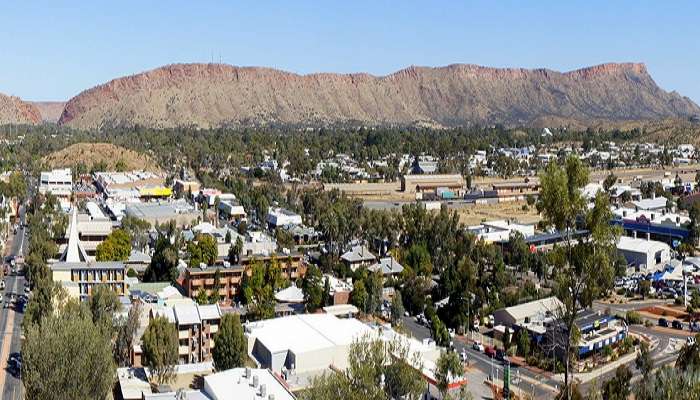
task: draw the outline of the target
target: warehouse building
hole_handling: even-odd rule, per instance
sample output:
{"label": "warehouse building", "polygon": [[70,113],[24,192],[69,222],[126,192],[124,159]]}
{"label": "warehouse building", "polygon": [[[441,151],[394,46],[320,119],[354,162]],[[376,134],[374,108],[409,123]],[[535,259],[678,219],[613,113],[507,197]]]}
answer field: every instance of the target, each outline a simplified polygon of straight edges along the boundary
{"label": "warehouse building", "polygon": [[665,243],[657,241],[633,238],[626,236],[621,236],[618,241],[617,246],[617,250],[626,260],[629,266],[633,267],[638,270],[643,270],[655,269],[658,265],[663,265],[669,261],[671,257],[671,248]]}
{"label": "warehouse building", "polygon": [[400,177],[401,185],[401,191],[409,193],[414,193],[433,192],[437,193],[438,189],[450,189],[460,195],[462,195],[465,185],[464,177],[458,174],[422,174],[418,175],[404,175]]}
{"label": "warehouse building", "polygon": [[274,372],[280,373],[284,371],[293,370],[299,373],[324,370],[332,366],[339,369],[346,369],[348,352],[353,341],[371,333],[372,329],[358,320],[352,319],[341,319],[329,314],[304,314],[283,317],[248,323],[245,328],[250,356],[254,359],[264,368],[269,368]]}

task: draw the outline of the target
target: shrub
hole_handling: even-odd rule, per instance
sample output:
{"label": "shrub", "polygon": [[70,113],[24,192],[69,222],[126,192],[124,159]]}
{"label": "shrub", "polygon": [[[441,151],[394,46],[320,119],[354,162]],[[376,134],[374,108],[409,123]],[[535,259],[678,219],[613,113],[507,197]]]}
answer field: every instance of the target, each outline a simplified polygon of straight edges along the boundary
{"label": "shrub", "polygon": [[641,316],[638,312],[634,311],[628,311],[626,314],[626,318],[625,318],[628,324],[634,325],[638,325],[643,323]]}
{"label": "shrub", "polygon": [[129,268],[126,275],[131,278],[136,277],[137,277],[137,273],[133,268]]}

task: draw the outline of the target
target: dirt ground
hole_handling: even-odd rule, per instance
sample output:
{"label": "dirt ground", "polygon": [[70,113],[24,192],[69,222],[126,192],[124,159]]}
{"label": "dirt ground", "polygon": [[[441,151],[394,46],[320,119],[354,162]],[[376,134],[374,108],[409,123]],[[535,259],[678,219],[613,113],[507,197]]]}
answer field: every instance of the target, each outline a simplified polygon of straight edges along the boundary
{"label": "dirt ground", "polygon": [[477,225],[483,221],[503,219],[509,219],[526,224],[531,224],[539,222],[541,218],[534,207],[528,207],[527,211],[523,211],[523,207],[527,203],[524,201],[515,201],[489,205],[471,205],[467,207],[460,208],[456,210],[460,218],[460,222],[469,225]]}

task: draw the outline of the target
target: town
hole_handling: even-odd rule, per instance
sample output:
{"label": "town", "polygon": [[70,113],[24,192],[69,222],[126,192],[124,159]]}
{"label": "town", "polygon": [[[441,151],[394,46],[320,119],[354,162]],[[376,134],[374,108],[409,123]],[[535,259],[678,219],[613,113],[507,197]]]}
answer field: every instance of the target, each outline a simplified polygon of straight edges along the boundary
{"label": "town", "polygon": [[111,392],[119,399],[322,398],[332,386],[348,399],[357,388],[344,386],[337,376],[348,376],[379,398],[549,398],[564,390],[607,393],[644,378],[667,365],[685,369],[699,355],[694,335],[700,328],[700,259],[695,254],[700,234],[697,155],[692,144],[670,147],[647,144],[603,142],[602,148],[552,144],[526,148],[493,148],[464,157],[467,172],[444,171],[460,159],[430,155],[388,156],[366,165],[383,168],[381,177],[346,153],[321,160],[310,174],[294,175],[272,156],[236,172],[254,180],[281,180],[284,195],[270,203],[241,201],[247,193],[206,186],[184,167],[169,173],[153,170],[127,170],[123,164],[66,167],[30,173],[18,170],[2,174],[4,266],[2,324],[13,339],[3,342],[2,355],[7,364],[3,393],[42,390],[44,377],[63,362],[59,352],[86,352],[95,364],[94,390]]}

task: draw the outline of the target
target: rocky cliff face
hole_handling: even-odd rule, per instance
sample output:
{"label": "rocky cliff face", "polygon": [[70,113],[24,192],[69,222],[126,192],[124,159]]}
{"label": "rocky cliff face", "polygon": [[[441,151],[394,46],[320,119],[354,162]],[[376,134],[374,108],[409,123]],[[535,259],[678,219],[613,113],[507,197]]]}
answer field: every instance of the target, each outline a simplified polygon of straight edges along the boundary
{"label": "rocky cliff face", "polygon": [[9,124],[36,124],[41,123],[41,115],[37,108],[31,104],[23,101],[17,97],[0,94],[0,125]]}
{"label": "rocky cliff face", "polygon": [[564,73],[543,69],[501,69],[459,64],[436,68],[410,67],[387,76],[377,77],[366,74],[318,74],[302,75],[266,68],[240,67],[218,64],[177,64],[114,80],[83,92],[68,102],[58,123],[86,129],[113,126],[143,126],[161,128],[192,126],[206,128],[233,125],[287,125],[318,126],[335,124],[392,125],[429,124],[443,126],[502,123],[508,125],[536,125],[546,121],[575,122],[581,124],[604,121],[639,120],[700,115],[700,108],[687,98],[663,90],[656,85],[643,64],[605,64]]}

